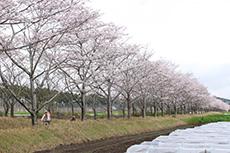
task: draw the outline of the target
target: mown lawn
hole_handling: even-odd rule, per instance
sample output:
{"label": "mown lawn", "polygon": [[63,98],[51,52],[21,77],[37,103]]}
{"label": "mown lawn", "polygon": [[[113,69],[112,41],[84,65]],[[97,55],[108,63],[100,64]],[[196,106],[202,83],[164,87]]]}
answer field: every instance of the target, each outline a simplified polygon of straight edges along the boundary
{"label": "mown lawn", "polygon": [[95,120],[89,120],[82,122],[80,121],[72,122],[65,120],[53,120],[51,125],[47,126],[40,124],[34,127],[31,127],[29,119],[21,118],[14,118],[14,119],[3,117],[0,118],[0,153],[21,153],[32,152],[36,150],[41,150],[48,149],[60,144],[65,144],[85,142],[92,140],[101,139],[110,137],[115,136],[119,136],[132,134],[169,128],[181,125],[196,123],[205,123],[203,121],[215,121],[219,121],[222,119],[225,121],[230,121],[230,116],[228,115],[212,113],[213,114],[193,115],[179,115],[176,117],[167,116],[165,117],[148,117],[144,119],[140,117],[135,117],[130,120],[126,119],[114,119],[110,121],[105,119]]}

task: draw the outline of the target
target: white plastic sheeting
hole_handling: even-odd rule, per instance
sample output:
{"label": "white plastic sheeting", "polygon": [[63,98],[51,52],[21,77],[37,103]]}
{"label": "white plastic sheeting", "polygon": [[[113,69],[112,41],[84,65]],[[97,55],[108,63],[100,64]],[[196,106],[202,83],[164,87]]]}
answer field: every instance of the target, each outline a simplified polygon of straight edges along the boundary
{"label": "white plastic sheeting", "polygon": [[144,142],[138,145],[134,145],[128,148],[127,153],[230,153],[230,122],[218,122],[216,123],[212,123],[193,128],[175,130],[175,131],[171,133],[167,136],[160,136],[154,140],[149,142]]}

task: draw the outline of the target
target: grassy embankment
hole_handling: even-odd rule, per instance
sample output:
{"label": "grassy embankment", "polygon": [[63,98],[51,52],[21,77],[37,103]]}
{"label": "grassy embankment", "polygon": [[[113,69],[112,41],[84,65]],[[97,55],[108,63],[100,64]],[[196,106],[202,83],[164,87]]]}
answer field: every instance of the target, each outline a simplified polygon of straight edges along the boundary
{"label": "grassy embankment", "polygon": [[230,113],[221,113],[217,114],[212,114],[205,116],[195,116],[190,118],[186,118],[182,119],[184,121],[189,124],[204,124],[213,122],[226,121],[230,121]]}
{"label": "grassy embankment", "polygon": [[0,153],[21,153],[32,152],[36,150],[47,149],[51,148],[59,144],[77,143],[116,136],[126,135],[144,132],[157,130],[169,128],[182,125],[189,124],[205,123],[217,121],[230,121],[230,116],[218,113],[214,114],[192,115],[179,115],[176,117],[166,116],[168,117],[147,117],[146,119],[138,118],[132,118],[131,120],[123,119],[116,119],[109,121],[105,119],[101,119],[96,121],[92,120],[88,120],[83,122],[78,121],[74,122],[63,120],[54,120],[50,126],[45,126],[40,123],[37,127],[31,127],[30,120],[21,118],[16,118],[14,119],[2,117],[0,119]]}

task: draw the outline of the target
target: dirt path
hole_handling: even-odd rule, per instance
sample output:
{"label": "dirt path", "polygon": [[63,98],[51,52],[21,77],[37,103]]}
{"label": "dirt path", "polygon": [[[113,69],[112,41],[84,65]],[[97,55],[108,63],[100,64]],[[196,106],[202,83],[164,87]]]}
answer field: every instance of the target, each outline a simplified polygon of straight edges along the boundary
{"label": "dirt path", "polygon": [[195,127],[192,125],[186,125],[184,126],[174,127],[174,128],[157,131],[141,133],[141,134],[132,135],[126,136],[114,137],[102,140],[92,141],[86,143],[78,144],[64,145],[60,145],[55,148],[51,150],[38,151],[34,153],[125,153],[128,147],[135,144],[139,144],[144,141],[150,141],[157,137],[161,135],[168,135],[168,134],[176,129],[182,129],[190,127]]}

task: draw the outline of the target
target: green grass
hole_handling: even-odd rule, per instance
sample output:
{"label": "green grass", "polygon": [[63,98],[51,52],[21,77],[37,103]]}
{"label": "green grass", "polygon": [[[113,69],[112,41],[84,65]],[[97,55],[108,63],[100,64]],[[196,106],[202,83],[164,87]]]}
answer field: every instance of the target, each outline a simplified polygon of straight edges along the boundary
{"label": "green grass", "polygon": [[94,120],[87,120],[83,122],[79,121],[73,122],[66,120],[53,120],[50,126],[45,126],[40,123],[36,127],[31,127],[31,123],[29,119],[23,118],[13,118],[0,117],[0,153],[25,153],[32,152],[36,150],[40,150],[49,149],[54,147],[60,144],[65,144],[86,142],[92,140],[102,139],[116,136],[120,136],[150,131],[154,131],[162,129],[171,128],[177,126],[200,122],[200,119],[204,120],[212,118],[226,119],[229,115],[219,114],[207,114],[205,115],[179,115],[176,117],[167,116],[163,117],[146,117],[144,120],[140,117],[134,117],[129,120],[127,119],[118,119],[108,120],[104,119]]}
{"label": "green grass", "polygon": [[[96,115],[97,113],[97,117],[101,118],[102,117],[106,117],[106,113],[104,112],[97,112]],[[85,115],[92,117],[94,116],[94,113],[92,112],[87,112],[87,114]]]}
{"label": "green grass", "polygon": [[214,122],[225,121],[230,121],[230,114],[228,113],[225,113],[221,114],[214,114],[206,116],[198,116],[190,118],[183,119],[186,123],[191,124],[202,124]]}
{"label": "green grass", "polygon": [[28,115],[30,114],[27,112],[16,112],[13,114],[15,114]]}
{"label": "green grass", "polygon": [[[98,112],[96,113],[98,118],[106,118],[107,116],[107,112]],[[113,111],[112,115],[113,113],[113,116],[122,116],[122,114],[123,116],[122,111]],[[85,115],[92,117],[94,116],[94,113],[92,112],[87,112],[87,114]]]}

